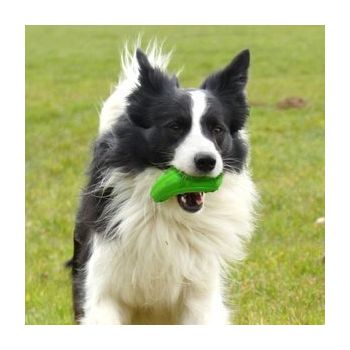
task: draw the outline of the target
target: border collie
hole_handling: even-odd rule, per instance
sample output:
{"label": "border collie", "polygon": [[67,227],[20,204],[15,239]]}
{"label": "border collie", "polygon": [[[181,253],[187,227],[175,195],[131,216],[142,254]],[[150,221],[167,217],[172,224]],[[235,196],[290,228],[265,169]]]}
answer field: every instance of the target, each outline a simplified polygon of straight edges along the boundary
{"label": "border collie", "polygon": [[[240,260],[244,257],[244,246],[253,231],[255,190],[247,165],[248,141],[244,128],[248,113],[248,107],[245,95],[250,55],[248,50],[242,51],[224,68],[206,78],[199,88],[181,88],[176,75],[170,75],[165,71],[171,54],[165,55],[156,43],[151,43],[144,52],[136,45],[132,53],[126,48],[121,58],[122,70],[118,84],[108,99],[104,102],[100,116],[99,133],[94,145],[88,183],[82,193],[74,234],[74,255],[72,260],[73,292],[75,319],[78,324],[229,324],[231,319],[229,309],[225,304],[225,277],[230,263]],[[189,175],[215,177],[224,172],[223,183],[216,193],[184,193],[161,203],[155,203],[150,196],[150,189],[162,172],[171,165]]]}

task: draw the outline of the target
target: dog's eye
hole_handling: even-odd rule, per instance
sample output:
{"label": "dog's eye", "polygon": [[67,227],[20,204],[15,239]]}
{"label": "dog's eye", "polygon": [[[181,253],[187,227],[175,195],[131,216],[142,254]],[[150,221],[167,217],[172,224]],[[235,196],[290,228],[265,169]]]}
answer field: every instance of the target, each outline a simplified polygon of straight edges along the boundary
{"label": "dog's eye", "polygon": [[216,126],[212,129],[213,134],[217,135],[221,134],[224,130],[223,127],[222,127],[218,125]]}
{"label": "dog's eye", "polygon": [[173,122],[169,124],[168,123],[167,128],[173,131],[178,132],[182,131],[183,127],[180,123],[176,122]]}

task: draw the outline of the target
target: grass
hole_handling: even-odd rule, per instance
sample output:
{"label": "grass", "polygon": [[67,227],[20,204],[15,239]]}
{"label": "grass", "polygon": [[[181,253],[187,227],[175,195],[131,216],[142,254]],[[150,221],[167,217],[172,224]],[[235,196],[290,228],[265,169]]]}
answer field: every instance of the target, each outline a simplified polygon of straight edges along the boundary
{"label": "grass", "polygon": [[[72,255],[72,233],[79,192],[85,181],[84,171],[89,160],[89,145],[96,134],[100,104],[108,95],[111,87],[116,80],[119,68],[119,50],[126,39],[132,40],[141,32],[145,41],[155,36],[166,40],[165,49],[176,48],[169,69],[174,72],[184,67],[181,77],[183,87],[197,86],[208,73],[228,63],[235,53],[244,48],[249,47],[253,56],[248,93],[252,107],[249,125],[252,147],[252,171],[262,199],[259,222],[254,238],[249,246],[249,255],[245,262],[232,272],[231,302],[236,310],[235,324],[324,324],[324,226],[314,224],[316,219],[324,215],[324,26],[45,26],[26,26],[26,304],[26,324],[72,324],[70,275],[62,264]],[[276,103],[289,97],[302,97],[307,105],[301,108],[279,109]]]}

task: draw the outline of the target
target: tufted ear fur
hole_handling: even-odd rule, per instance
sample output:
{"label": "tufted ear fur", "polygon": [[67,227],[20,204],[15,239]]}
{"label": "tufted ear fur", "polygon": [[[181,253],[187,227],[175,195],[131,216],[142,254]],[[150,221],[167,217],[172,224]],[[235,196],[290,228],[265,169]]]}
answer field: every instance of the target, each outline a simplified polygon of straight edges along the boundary
{"label": "tufted ear fur", "polygon": [[146,128],[150,126],[150,121],[147,117],[148,113],[147,112],[148,108],[155,104],[159,98],[165,94],[170,93],[179,86],[176,76],[169,76],[158,67],[153,67],[150,63],[147,56],[138,48],[136,51],[136,56],[138,63],[139,69],[138,86],[128,98],[129,105],[128,108],[128,113],[132,122],[139,126]]}
{"label": "tufted ear fur", "polygon": [[250,59],[250,53],[248,49],[246,49],[239,53],[231,62],[231,63],[222,70],[215,73],[211,75],[202,83],[201,88],[206,89],[211,91],[218,96],[223,95],[228,95],[233,94],[237,92],[243,91],[248,79],[248,71]]}
{"label": "tufted ear fur", "polygon": [[176,76],[170,77],[166,74],[156,67],[152,67],[146,55],[138,48],[136,51],[136,56],[138,61],[140,74],[139,79],[140,87],[149,92],[150,93],[162,93],[166,89],[173,88],[174,86],[178,86],[178,82]]}

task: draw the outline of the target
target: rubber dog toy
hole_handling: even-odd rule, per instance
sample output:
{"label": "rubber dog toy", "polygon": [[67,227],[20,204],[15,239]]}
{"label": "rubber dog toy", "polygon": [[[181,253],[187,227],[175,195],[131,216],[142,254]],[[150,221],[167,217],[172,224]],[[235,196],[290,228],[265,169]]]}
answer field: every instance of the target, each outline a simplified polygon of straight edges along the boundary
{"label": "rubber dog toy", "polygon": [[223,173],[214,178],[208,177],[196,177],[187,175],[173,167],[172,167],[164,171],[164,172],[156,181],[152,187],[151,192],[151,196],[156,203],[165,201],[173,196],[185,193],[198,192],[213,192],[219,189],[223,179]]}

